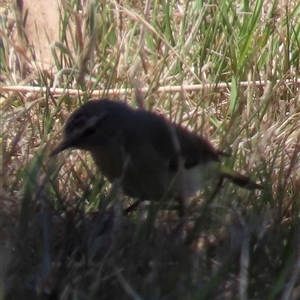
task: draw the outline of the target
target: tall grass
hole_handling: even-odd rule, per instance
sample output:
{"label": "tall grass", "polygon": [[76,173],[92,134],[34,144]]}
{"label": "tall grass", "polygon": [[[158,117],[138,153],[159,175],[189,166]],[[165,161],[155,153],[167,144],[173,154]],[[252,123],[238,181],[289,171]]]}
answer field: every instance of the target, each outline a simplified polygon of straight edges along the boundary
{"label": "tall grass", "polygon": [[[14,246],[14,252],[1,259],[9,260],[2,286],[2,299],[135,299],[298,299],[300,250],[299,201],[300,189],[299,166],[300,94],[299,90],[300,42],[300,5],[295,1],[242,1],[168,1],[63,1],[60,6],[59,37],[55,41],[48,39],[51,49],[52,67],[46,70],[36,58],[35,47],[30,47],[24,30],[28,13],[8,1],[1,9],[0,33],[1,86],[28,85],[48,88],[48,92],[34,93],[1,91],[1,142],[2,150],[1,193],[1,243],[6,250]],[[97,171],[90,157],[84,152],[74,151],[65,159],[61,156],[55,161],[48,156],[60,138],[61,129],[71,111],[89,99],[92,91],[127,88],[127,93],[115,97],[128,102],[131,106],[144,106],[207,137],[217,146],[232,154],[225,163],[263,183],[264,190],[260,192],[245,191],[226,183],[212,203],[199,198],[190,212],[190,226],[187,230],[185,243],[176,237],[180,229],[172,211],[158,209],[153,203],[130,216],[120,217],[118,208],[123,202],[123,197],[117,186],[111,193],[108,183]],[[183,86],[182,91],[174,93],[158,92],[160,86]],[[198,91],[184,90],[185,85],[212,84]],[[87,91],[84,95],[76,96],[66,93],[69,88]],[[61,87],[67,91],[58,95],[50,92],[51,87]],[[141,99],[135,97],[139,88],[147,88]]]}

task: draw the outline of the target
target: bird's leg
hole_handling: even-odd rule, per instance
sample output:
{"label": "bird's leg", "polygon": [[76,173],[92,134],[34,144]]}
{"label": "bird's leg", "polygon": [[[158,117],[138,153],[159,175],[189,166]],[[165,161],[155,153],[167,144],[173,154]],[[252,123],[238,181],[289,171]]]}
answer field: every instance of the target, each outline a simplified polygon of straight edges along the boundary
{"label": "bird's leg", "polygon": [[179,218],[181,219],[186,216],[186,207],[184,197],[180,196],[176,196],[175,199],[178,203],[178,210]]}
{"label": "bird's leg", "polygon": [[176,196],[175,199],[178,203],[178,209],[179,221],[175,228],[175,229],[172,230],[171,235],[171,239],[172,239],[177,242],[182,242],[186,233],[186,232],[188,221],[186,213],[187,211],[184,197],[180,196]]}
{"label": "bird's leg", "polygon": [[210,204],[214,199],[221,188],[223,183],[224,178],[225,177],[221,176],[216,187],[211,195],[207,201],[205,201],[205,202],[200,213],[200,215],[196,221],[195,222],[193,227],[188,233],[185,239],[184,243],[189,246],[199,237],[199,233],[201,230],[203,223],[203,218],[205,215],[206,210],[210,208],[209,207]]}
{"label": "bird's leg", "polygon": [[216,187],[210,197],[209,201],[208,201],[209,203],[212,202],[221,188],[224,180],[224,178],[222,175],[219,179],[218,183]]}
{"label": "bird's leg", "polygon": [[124,208],[123,214],[125,215],[129,214],[129,213],[137,208],[143,201],[142,199],[138,199],[138,200],[125,209]]}

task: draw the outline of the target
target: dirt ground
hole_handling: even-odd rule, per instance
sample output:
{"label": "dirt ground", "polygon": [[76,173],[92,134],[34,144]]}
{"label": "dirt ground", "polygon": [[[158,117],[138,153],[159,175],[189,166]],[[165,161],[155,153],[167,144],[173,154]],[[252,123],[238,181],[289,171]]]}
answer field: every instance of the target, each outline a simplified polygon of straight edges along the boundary
{"label": "dirt ground", "polygon": [[[28,15],[27,20],[25,26],[25,32],[28,39],[30,45],[35,49],[37,61],[42,69],[49,69],[53,64],[53,59],[51,55],[51,43],[53,43],[59,39],[59,1],[37,0],[34,1],[30,0],[23,0],[23,14],[28,10]],[[50,41],[50,45],[48,41],[48,37]]]}

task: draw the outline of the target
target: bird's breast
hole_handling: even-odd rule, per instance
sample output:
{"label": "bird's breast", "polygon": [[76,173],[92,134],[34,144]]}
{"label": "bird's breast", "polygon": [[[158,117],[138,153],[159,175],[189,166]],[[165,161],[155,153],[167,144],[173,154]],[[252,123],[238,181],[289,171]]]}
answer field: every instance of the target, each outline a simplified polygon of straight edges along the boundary
{"label": "bird's breast", "polygon": [[121,177],[122,173],[123,162],[122,157],[122,152],[120,148],[116,145],[105,145],[107,146],[100,147],[96,147],[89,149],[90,152],[94,161],[99,169],[107,179],[111,182],[116,179]]}

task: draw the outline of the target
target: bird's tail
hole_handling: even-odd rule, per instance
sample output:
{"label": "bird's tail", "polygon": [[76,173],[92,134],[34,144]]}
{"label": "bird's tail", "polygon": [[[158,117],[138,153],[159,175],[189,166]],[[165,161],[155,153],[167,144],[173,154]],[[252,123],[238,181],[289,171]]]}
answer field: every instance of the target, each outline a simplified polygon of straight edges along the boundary
{"label": "bird's tail", "polygon": [[230,180],[235,184],[241,187],[246,188],[251,190],[256,189],[262,189],[263,187],[259,184],[253,181],[248,177],[241,174],[233,170],[226,166],[221,165],[221,178],[224,179],[226,178]]}

